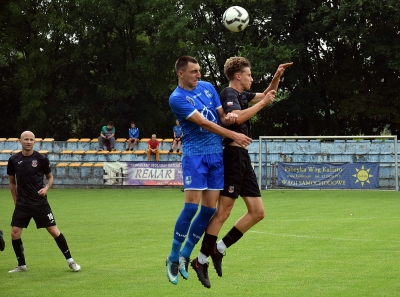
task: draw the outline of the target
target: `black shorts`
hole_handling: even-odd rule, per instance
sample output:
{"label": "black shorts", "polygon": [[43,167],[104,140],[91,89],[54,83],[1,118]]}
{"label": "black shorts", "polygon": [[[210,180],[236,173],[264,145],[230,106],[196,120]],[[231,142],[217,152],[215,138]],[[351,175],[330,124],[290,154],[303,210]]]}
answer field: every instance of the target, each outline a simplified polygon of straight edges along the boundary
{"label": "black shorts", "polygon": [[251,163],[250,157],[247,150],[243,148],[234,146],[226,146],[223,151],[224,171],[224,188],[219,194],[236,199],[239,195],[243,197],[262,197],[257,182],[257,178]]}
{"label": "black shorts", "polygon": [[34,219],[37,228],[45,228],[56,225],[56,222],[49,204],[45,205],[24,207],[18,206],[15,209],[12,217],[11,226],[23,228],[27,228],[32,218]]}

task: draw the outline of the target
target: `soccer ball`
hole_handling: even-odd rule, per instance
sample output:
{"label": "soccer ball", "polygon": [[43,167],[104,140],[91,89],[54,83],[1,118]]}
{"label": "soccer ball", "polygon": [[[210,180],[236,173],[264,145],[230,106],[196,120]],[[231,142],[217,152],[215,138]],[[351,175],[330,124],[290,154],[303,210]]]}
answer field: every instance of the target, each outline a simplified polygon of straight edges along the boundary
{"label": "soccer ball", "polygon": [[226,28],[233,32],[239,32],[244,30],[247,26],[249,22],[249,16],[247,11],[243,8],[239,6],[232,6],[225,11],[223,15],[223,22]]}

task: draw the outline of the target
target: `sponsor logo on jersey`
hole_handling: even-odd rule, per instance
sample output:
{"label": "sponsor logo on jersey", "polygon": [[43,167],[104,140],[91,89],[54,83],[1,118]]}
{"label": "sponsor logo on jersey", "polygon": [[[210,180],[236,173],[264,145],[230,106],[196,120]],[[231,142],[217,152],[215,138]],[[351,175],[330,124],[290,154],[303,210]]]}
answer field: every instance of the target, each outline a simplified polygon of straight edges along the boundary
{"label": "sponsor logo on jersey", "polygon": [[233,102],[227,102],[227,106],[232,106],[233,104]]}
{"label": "sponsor logo on jersey", "polygon": [[228,191],[229,193],[233,193],[234,191],[234,186],[229,186]]}
{"label": "sponsor logo on jersey", "polygon": [[186,96],[186,98],[191,105],[194,106],[195,106],[194,100],[188,96]]}
{"label": "sponsor logo on jersey", "polygon": [[32,160],[32,167],[37,167],[38,163],[38,161],[36,160]]}

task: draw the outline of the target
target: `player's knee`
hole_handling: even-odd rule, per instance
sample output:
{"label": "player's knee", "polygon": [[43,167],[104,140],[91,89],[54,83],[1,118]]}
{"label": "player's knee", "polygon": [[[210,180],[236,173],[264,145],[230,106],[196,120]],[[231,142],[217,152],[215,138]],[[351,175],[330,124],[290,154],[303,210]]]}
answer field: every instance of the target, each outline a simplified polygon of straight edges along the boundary
{"label": "player's knee", "polygon": [[229,218],[231,211],[231,209],[227,209],[222,211],[220,210],[218,210],[215,215],[216,220],[218,220],[221,224],[225,223],[225,221]]}
{"label": "player's knee", "polygon": [[264,219],[265,215],[264,209],[259,209],[261,210],[257,210],[254,217],[255,217],[255,221],[258,222]]}

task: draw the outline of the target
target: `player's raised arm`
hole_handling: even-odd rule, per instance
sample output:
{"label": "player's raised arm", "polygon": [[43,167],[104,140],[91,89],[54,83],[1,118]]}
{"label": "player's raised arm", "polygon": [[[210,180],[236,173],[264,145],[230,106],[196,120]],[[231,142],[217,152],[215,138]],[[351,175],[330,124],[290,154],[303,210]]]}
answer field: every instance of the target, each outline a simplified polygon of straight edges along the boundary
{"label": "player's raised arm", "polygon": [[256,93],[256,95],[253,100],[250,101],[251,104],[254,104],[260,101],[272,90],[278,91],[277,90],[279,85],[280,79],[286,69],[292,65],[293,65],[293,62],[289,62],[291,63],[280,64],[270,84],[267,89],[265,89],[263,93]]}

